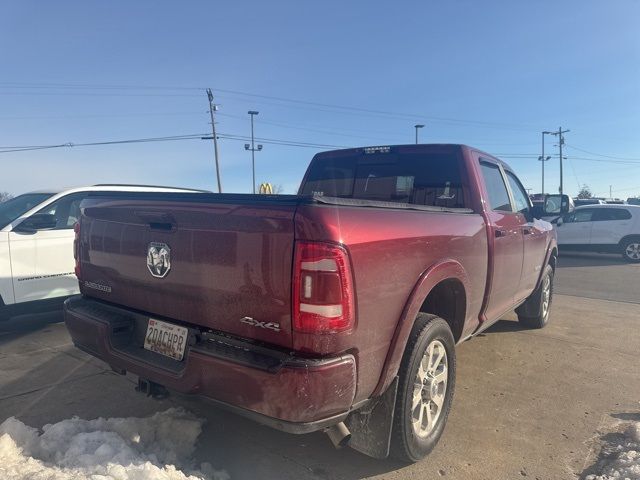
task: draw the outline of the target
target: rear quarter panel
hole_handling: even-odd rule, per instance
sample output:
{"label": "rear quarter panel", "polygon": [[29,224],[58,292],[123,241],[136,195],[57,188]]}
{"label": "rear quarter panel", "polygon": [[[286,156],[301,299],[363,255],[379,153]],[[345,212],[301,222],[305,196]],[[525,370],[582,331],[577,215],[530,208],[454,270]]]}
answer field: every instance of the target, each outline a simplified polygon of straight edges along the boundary
{"label": "rear quarter panel", "polygon": [[429,269],[445,260],[462,266],[461,274],[467,277],[466,331],[475,329],[483,299],[487,269],[487,238],[484,220],[479,214],[437,213],[412,210],[313,205],[301,205],[296,214],[296,239],[337,242],[345,245],[350,252],[356,297],[357,326],[349,335],[307,336],[296,334],[295,345],[297,349],[330,352],[350,350],[355,356],[358,364],[358,387],[355,401],[366,399],[371,395],[379,381],[397,326],[417,284]]}

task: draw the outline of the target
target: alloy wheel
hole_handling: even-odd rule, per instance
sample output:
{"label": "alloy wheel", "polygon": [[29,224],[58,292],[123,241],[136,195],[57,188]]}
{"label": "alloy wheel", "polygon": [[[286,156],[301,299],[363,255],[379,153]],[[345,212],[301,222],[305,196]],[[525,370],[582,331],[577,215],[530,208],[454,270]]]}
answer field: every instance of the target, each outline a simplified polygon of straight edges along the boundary
{"label": "alloy wheel", "polygon": [[626,248],[625,251],[625,255],[629,258],[633,260],[640,260],[640,243],[634,243],[629,243]]}
{"label": "alloy wheel", "polygon": [[416,435],[420,437],[425,437],[433,430],[443,411],[447,389],[448,361],[446,350],[442,342],[434,339],[427,347],[419,365],[414,382],[414,386],[411,411],[413,428]]}

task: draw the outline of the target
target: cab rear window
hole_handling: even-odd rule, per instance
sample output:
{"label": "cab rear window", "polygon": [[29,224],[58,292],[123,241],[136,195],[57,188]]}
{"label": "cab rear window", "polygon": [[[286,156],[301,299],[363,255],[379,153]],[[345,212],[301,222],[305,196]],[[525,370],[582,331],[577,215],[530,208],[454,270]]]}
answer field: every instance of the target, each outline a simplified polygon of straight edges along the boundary
{"label": "cab rear window", "polygon": [[451,208],[466,208],[459,162],[457,156],[442,154],[391,154],[361,155],[350,157],[332,157],[315,159],[311,166],[306,181],[301,191],[303,195],[322,195],[326,196],[413,204]]}

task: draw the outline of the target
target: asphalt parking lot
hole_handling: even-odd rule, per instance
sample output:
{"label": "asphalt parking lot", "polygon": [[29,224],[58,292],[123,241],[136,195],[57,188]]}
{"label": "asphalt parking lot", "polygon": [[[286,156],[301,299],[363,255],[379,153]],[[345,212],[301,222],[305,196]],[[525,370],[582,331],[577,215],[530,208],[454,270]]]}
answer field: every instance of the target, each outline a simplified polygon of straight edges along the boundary
{"label": "asphalt parking lot", "polygon": [[100,362],[75,349],[58,317],[22,318],[0,326],[0,362],[0,422],[12,415],[35,428],[77,415],[83,418],[144,416],[179,404],[208,420],[194,454],[199,461],[209,461],[216,469],[225,469],[233,479],[358,479],[362,478],[423,479],[435,478],[468,479],[568,479],[581,477],[594,462],[601,436],[619,419],[640,419],[640,265],[625,264],[618,256],[578,254],[560,257],[551,324],[543,330],[529,331],[521,329],[512,314],[458,349],[458,376],[453,408],[445,434],[434,452],[422,462],[408,466],[389,461],[376,461],[348,449],[336,451],[322,433],[298,436],[277,432],[186,398],[171,397],[161,401],[149,400],[134,391],[135,378],[118,376]]}

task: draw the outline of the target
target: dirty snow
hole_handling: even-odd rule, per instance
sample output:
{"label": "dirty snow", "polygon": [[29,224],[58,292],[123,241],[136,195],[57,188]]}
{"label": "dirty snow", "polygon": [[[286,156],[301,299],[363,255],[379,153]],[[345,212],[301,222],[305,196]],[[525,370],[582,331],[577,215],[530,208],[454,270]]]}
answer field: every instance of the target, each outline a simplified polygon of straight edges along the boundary
{"label": "dirty snow", "polygon": [[146,418],[118,418],[83,420],[76,417],[53,424],[45,425],[41,432],[12,417],[0,424],[0,479],[5,480],[157,480],[229,480],[226,472],[216,471],[208,464],[203,464],[196,470],[191,459],[196,441],[201,432],[203,421],[182,409],[170,409]]}
{"label": "dirty snow", "polygon": [[623,434],[616,436],[616,440],[606,444],[603,448],[598,462],[596,466],[597,474],[587,475],[586,480],[640,480],[640,422],[634,422],[629,424]]}

